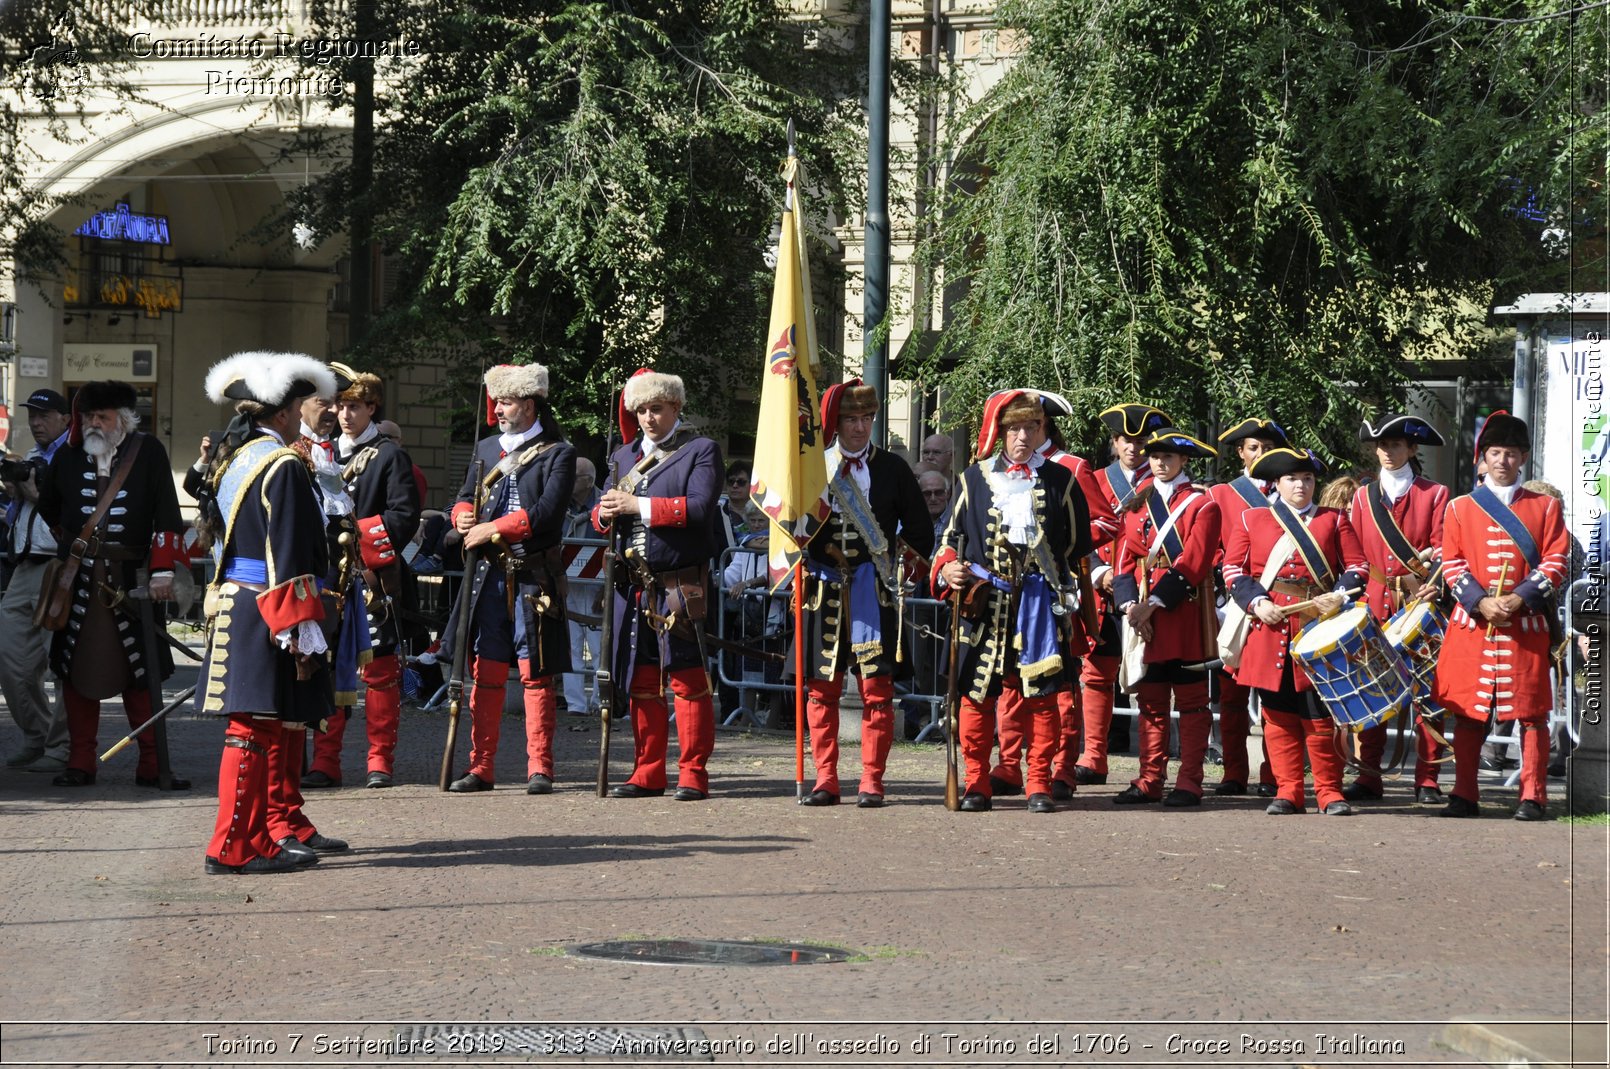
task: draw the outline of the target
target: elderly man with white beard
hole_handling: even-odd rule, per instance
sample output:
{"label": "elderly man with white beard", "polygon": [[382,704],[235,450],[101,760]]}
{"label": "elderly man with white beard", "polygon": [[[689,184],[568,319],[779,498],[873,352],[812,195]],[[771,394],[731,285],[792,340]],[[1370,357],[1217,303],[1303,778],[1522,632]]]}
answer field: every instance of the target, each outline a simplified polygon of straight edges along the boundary
{"label": "elderly man with white beard", "polygon": [[[155,671],[162,680],[173,672],[172,657],[165,645],[154,651],[156,664],[150,664],[136,623],[128,615],[108,607],[107,590],[131,591],[145,582],[156,605],[158,632],[164,627],[160,604],[172,598],[174,569],[186,560],[180,538],[181,518],[168,457],[158,440],[139,431],[134,388],[124,382],[90,382],[77,390],[68,442],[58,450],[40,488],[39,513],[57,534],[58,555],[71,570],[74,555],[81,559],[72,578],[71,607],[65,626],[54,635],[51,664],[63,681],[70,742],[67,768],[52,781],[58,786],[77,787],[93,784],[96,778],[96,740],[101,700],[120,694],[131,728],[144,723],[152,713],[146,673]],[[150,787],[160,786],[156,745],[150,732],[140,734],[136,784]],[[188,789],[188,781],[172,778],[171,789]]]}

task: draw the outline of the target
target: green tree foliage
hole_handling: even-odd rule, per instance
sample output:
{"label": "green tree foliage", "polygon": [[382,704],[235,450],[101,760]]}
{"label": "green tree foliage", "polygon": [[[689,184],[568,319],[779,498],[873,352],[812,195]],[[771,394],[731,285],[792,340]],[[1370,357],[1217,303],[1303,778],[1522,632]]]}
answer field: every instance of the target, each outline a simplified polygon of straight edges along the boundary
{"label": "green tree foliage", "polygon": [[[1406,368],[1431,355],[1471,356],[1481,348],[1485,307],[1527,289],[1601,288],[1603,195],[1606,10],[1600,5],[1565,18],[1526,19],[1559,5],[1472,0],[1456,7],[1408,0],[1309,0],[1273,5],[1256,0],[1010,0],[1001,14],[1027,52],[963,125],[973,132],[945,205],[945,226],[926,252],[958,299],[940,351],[922,374],[949,387],[953,421],[1000,385],[1036,384],[1065,392],[1083,412],[1135,397],[1158,403],[1186,428],[1267,411],[1332,456],[1348,451],[1362,411],[1400,402]],[[1539,238],[1544,225],[1518,212],[1530,196],[1572,236],[1574,260]],[[1597,281],[1572,287],[1572,266]]]}
{"label": "green tree foliage", "polygon": [[[466,4],[381,6],[379,20],[388,33],[419,43],[425,55],[381,77],[377,89],[375,212],[377,239],[391,255],[401,283],[365,342],[375,360],[404,358],[462,343],[472,372],[486,362],[533,360],[550,366],[560,411],[577,422],[602,423],[611,389],[633,368],[646,364],[684,374],[701,415],[719,418],[726,395],[725,371],[759,367],[771,280],[763,255],[781,207],[787,119],[796,121],[800,154],[813,185],[812,216],[820,231],[828,211],[844,204],[859,107],[854,57],[846,50],[804,47],[809,25],[789,19],[780,0],[636,1],[476,0]],[[309,205],[323,234],[341,230],[351,206],[350,175],[340,167]]]}

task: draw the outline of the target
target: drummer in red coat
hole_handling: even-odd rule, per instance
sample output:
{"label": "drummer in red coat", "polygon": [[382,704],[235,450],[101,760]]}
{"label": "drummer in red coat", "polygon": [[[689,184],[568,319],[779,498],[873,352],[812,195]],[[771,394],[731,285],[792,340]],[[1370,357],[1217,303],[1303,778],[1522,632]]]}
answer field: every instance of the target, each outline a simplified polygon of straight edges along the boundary
{"label": "drummer in red coat", "polygon": [[[1271,419],[1248,417],[1221,433],[1218,439],[1220,449],[1233,448],[1244,467],[1243,474],[1228,482],[1215,484],[1208,489],[1221,511],[1221,539],[1227,540],[1233,527],[1239,526],[1242,513],[1251,508],[1266,508],[1274,488],[1248,474],[1251,467],[1265,451],[1291,446],[1282,427]],[[1250,763],[1247,756],[1250,731],[1250,690],[1235,681],[1232,672],[1221,670],[1216,679],[1219,695],[1219,719],[1223,758],[1223,780],[1213,788],[1218,795],[1237,795],[1246,793],[1250,780]],[[1266,754],[1259,770],[1258,795],[1270,797],[1275,793],[1273,775]]]}
{"label": "drummer in red coat", "polygon": [[1531,454],[1526,422],[1502,412],[1489,416],[1477,438],[1477,454],[1488,470],[1474,493],[1454,499],[1446,512],[1442,545],[1444,574],[1458,603],[1451,616],[1433,687],[1433,699],[1455,715],[1455,785],[1442,817],[1479,817],[1478,761],[1489,719],[1520,722],[1522,759],[1520,802],[1514,817],[1529,821],[1546,819],[1546,769],[1549,759],[1548,714],[1552,701],[1550,681],[1552,596],[1566,583],[1570,545],[1559,501],[1521,488],[1518,475]]}
{"label": "drummer in red coat", "polygon": [[[1083,751],[1073,769],[1076,784],[1102,784],[1106,783],[1108,745],[1121,652],[1119,616],[1113,603],[1113,563],[1116,540],[1096,549],[1091,558],[1093,585],[1096,591],[1101,624],[1097,647],[1085,658],[1081,672],[1079,704],[1082,715]],[[1098,417],[1111,433],[1109,448],[1114,460],[1095,474],[1098,490],[1115,517],[1152,477],[1143,449],[1152,432],[1172,423],[1162,411],[1150,405],[1134,402],[1108,407]]]}
{"label": "drummer in red coat", "polygon": [[[1263,713],[1265,739],[1278,793],[1266,810],[1271,816],[1304,812],[1304,748],[1313,771],[1316,800],[1326,816],[1346,816],[1355,812],[1342,795],[1342,761],[1334,740],[1334,724],[1319,702],[1309,679],[1290,654],[1292,639],[1311,618],[1331,615],[1364,586],[1367,566],[1355,532],[1342,511],[1313,505],[1313,493],[1320,465],[1312,453],[1282,447],[1262,453],[1249,472],[1253,479],[1274,480],[1278,496],[1267,508],[1245,510],[1225,541],[1224,579],[1237,603],[1254,616],[1236,674],[1237,682],[1256,690]],[[1288,537],[1295,543],[1267,589],[1261,581],[1270,559]],[[1312,600],[1312,611],[1286,615],[1285,606]]]}
{"label": "drummer in red coat", "polygon": [[[1054,419],[1073,415],[1072,405],[1060,394],[1038,390],[1046,415],[1043,431],[1034,451],[1071,471],[1089,509],[1089,530],[1092,546],[1099,548],[1111,542],[1120,528],[1112,506],[1101,490],[1095,473],[1088,461],[1067,451],[1067,443]],[[1052,788],[1053,800],[1070,801],[1078,786],[1074,768],[1081,752],[1083,719],[1078,686],[1071,677],[1067,686],[1057,693],[1060,744],[1054,756]],[[1004,796],[1022,793],[1022,760],[1027,721],[1016,706],[1009,708],[1010,691],[1003,699],[998,725],[1000,763],[991,773],[992,794]],[[1081,615],[1071,616],[1070,661],[1081,661],[1097,644],[1099,635],[1087,635]]]}
{"label": "drummer in red coat", "polygon": [[[1212,725],[1207,672],[1186,666],[1207,660],[1214,633],[1207,622],[1214,617],[1212,567],[1220,542],[1220,508],[1204,490],[1193,485],[1185,469],[1188,459],[1215,457],[1214,449],[1175,429],[1167,427],[1156,430],[1144,445],[1153,480],[1126,507],[1115,551],[1114,601],[1144,645],[1145,673],[1137,686],[1140,775],[1112,800],[1119,805],[1161,801],[1169,807],[1199,806],[1202,794],[1202,770]],[[1179,716],[1180,764],[1174,788],[1164,799],[1171,697]]]}
{"label": "drummer in red coat", "polygon": [[[1435,567],[1443,536],[1443,517],[1449,500],[1449,489],[1418,475],[1418,448],[1445,444],[1441,435],[1421,418],[1391,414],[1378,424],[1363,422],[1359,440],[1372,444],[1381,468],[1377,479],[1356,490],[1349,516],[1370,568],[1366,595],[1372,616],[1384,623],[1418,592]],[[1380,769],[1387,741],[1387,728],[1384,722],[1359,733],[1361,772],[1342,794],[1349,802],[1383,797]],[[1424,722],[1417,725],[1416,802],[1433,805],[1444,800],[1438,784],[1440,749]]]}

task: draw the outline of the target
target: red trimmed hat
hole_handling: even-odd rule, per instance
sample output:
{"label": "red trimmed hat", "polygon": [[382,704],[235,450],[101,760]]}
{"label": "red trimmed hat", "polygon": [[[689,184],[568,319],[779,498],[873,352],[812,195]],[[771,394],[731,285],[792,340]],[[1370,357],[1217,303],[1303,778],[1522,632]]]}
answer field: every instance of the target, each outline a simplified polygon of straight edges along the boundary
{"label": "red trimmed hat", "polygon": [[836,438],[838,421],[841,415],[861,415],[877,412],[880,403],[875,387],[867,385],[858,377],[847,381],[828,386],[821,396],[820,409],[824,446],[831,445]]}
{"label": "red trimmed hat", "polygon": [[984,459],[994,451],[1004,418],[1010,413],[1019,418],[1036,413],[1044,420],[1046,411],[1042,398],[1037,390],[1009,389],[991,394],[986,400],[974,459]]}
{"label": "red trimmed hat", "polygon": [[1476,438],[1475,453],[1475,462],[1479,463],[1486,448],[1497,446],[1515,448],[1530,452],[1531,447],[1529,429],[1526,422],[1503,409],[1489,414]]}

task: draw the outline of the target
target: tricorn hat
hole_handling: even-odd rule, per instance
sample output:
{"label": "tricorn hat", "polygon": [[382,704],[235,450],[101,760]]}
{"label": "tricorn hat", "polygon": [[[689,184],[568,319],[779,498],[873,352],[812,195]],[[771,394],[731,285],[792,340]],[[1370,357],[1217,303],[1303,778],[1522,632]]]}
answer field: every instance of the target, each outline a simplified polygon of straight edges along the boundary
{"label": "tricorn hat", "polygon": [[1401,414],[1389,414],[1378,424],[1371,423],[1368,419],[1363,420],[1359,433],[1360,442],[1376,442],[1390,438],[1402,438],[1412,443],[1433,446],[1445,445],[1442,435],[1426,421],[1417,417]]}
{"label": "tricorn hat", "polygon": [[1233,446],[1246,438],[1253,437],[1273,442],[1277,448],[1290,448],[1291,444],[1287,434],[1280,425],[1272,420],[1255,418],[1247,418],[1222,433],[1218,439],[1220,445]]}
{"label": "tricorn hat", "polygon": [[337,391],[336,376],[326,364],[306,354],[256,351],[238,353],[212,366],[205,379],[205,393],[214,403],[225,404],[235,401],[251,401],[273,410],[310,395],[333,398]]}
{"label": "tricorn hat", "polygon": [[1169,452],[1182,455],[1188,458],[1196,458],[1205,459],[1217,456],[1217,450],[1195,438],[1174,428],[1165,426],[1157,429],[1148,437],[1142,447],[1142,451],[1148,454]]}
{"label": "tricorn hat", "polygon": [[1131,437],[1144,437],[1157,428],[1166,426],[1171,422],[1166,414],[1156,407],[1144,403],[1135,402],[1111,406],[1099,414],[1099,419],[1113,434]]}
{"label": "tricorn hat", "polygon": [[1271,483],[1284,475],[1310,472],[1317,477],[1326,474],[1328,469],[1312,451],[1285,446],[1263,452],[1254,462],[1247,473],[1254,479]]}
{"label": "tricorn hat", "polygon": [[879,397],[875,387],[866,384],[858,377],[851,380],[829,386],[822,394],[820,409],[825,446],[830,445],[836,439],[838,421],[841,416],[868,415],[877,412],[880,406]]}
{"label": "tricorn hat", "polygon": [[336,401],[352,401],[379,406],[383,401],[383,384],[379,376],[369,372],[360,372],[343,363],[330,361],[329,366],[336,379],[337,387]]}

